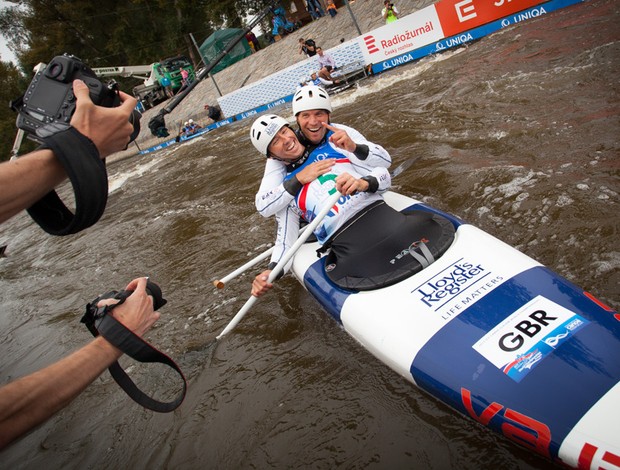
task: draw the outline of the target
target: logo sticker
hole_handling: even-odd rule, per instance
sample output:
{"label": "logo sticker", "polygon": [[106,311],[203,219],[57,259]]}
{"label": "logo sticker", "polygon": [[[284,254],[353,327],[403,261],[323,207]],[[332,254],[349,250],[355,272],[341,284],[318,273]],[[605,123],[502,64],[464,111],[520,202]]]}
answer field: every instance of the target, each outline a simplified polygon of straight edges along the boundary
{"label": "logo sticker", "polygon": [[473,346],[475,350],[515,381],[519,382],[537,365],[548,355],[570,339],[572,335],[589,323],[583,317],[542,296],[537,296],[511,315],[490,331]]}

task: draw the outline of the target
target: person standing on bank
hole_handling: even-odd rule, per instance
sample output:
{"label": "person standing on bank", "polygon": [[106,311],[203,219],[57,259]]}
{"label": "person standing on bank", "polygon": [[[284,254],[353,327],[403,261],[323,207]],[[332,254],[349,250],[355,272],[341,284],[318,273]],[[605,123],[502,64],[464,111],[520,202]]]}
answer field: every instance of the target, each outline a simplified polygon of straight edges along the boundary
{"label": "person standing on bank", "polygon": [[335,3],[334,5],[334,0],[327,0],[327,10],[332,18],[334,18],[337,14],[338,13],[337,10]]}
{"label": "person standing on bank", "polygon": [[382,10],[382,16],[387,24],[390,24],[398,19],[399,12],[393,3],[391,3],[391,0],[384,0],[384,7]]}
{"label": "person standing on bank", "polygon": [[301,37],[299,40],[299,54],[304,54],[308,57],[312,57],[312,56],[316,55],[316,44],[313,39],[309,39],[305,40]]}
{"label": "person standing on bank", "polygon": [[324,16],[325,14],[320,3],[320,0],[307,0],[306,3],[306,7],[312,18],[314,20],[318,19]]}

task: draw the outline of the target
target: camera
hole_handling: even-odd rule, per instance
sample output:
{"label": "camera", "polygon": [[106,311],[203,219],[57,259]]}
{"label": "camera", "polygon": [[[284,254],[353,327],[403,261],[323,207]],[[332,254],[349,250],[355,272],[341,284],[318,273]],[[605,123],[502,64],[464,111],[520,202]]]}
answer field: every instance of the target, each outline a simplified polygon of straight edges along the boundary
{"label": "camera", "polygon": [[[119,300],[119,303],[114,305],[120,305],[135,291],[131,290],[127,290],[119,291],[113,290],[111,291],[99,296],[87,305],[87,312],[82,319],[82,322],[90,326],[96,319],[100,318],[101,310],[97,305],[101,300],[108,299],[115,299]],[[147,295],[153,296],[153,309],[158,310],[166,304],[167,300],[163,298],[163,294],[161,288],[155,283],[147,279],[146,291]]]}
{"label": "camera", "polygon": [[[11,107],[19,113],[16,122],[17,127],[31,135],[34,140],[41,140],[36,131],[43,126],[57,122],[69,124],[76,107],[76,98],[73,93],[72,82],[76,79],[80,79],[89,87],[91,100],[96,105],[107,107],[117,107],[121,103],[116,82],[112,81],[105,85],[98,79],[95,73],[78,58],[66,53],[62,55],[54,57],[47,66],[39,68],[23,96],[11,103]],[[140,113],[135,109],[129,119],[134,128],[130,141],[135,140],[140,130]]]}

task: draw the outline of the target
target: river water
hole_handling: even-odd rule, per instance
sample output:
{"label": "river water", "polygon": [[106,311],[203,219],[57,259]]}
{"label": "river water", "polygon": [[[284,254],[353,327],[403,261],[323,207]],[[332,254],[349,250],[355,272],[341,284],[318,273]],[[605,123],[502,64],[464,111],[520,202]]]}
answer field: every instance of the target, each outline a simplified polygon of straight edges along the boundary
{"label": "river water", "polygon": [[[270,295],[260,300],[232,333],[214,347],[211,335],[219,333],[248,298],[251,275],[244,275],[219,292],[211,284],[268,247],[274,236],[274,223],[256,214],[252,201],[264,164],[248,140],[249,120],[218,129],[183,145],[109,165],[111,193],[105,215],[96,227],[72,237],[54,238],[45,234],[22,214],[0,228],[0,244],[8,243],[7,258],[0,259],[1,381],[8,381],[51,363],[88,341],[90,335],[79,321],[85,304],[103,291],[122,288],[131,278],[146,275],[159,284],[169,302],[161,311],[163,316],[147,338],[178,361],[190,384],[184,404],[172,414],[158,414],[140,408],[125,395],[106,372],[66,409],[1,454],[1,468],[317,468],[544,469],[551,464],[462,416],[413,387],[350,339],[290,275],[284,278]],[[351,125],[389,150],[396,165],[418,155],[420,162],[394,180],[394,189],[464,218],[547,265],[617,309],[620,305],[619,196],[619,92],[620,60],[619,4],[613,0],[594,0],[509,28],[466,47],[402,67],[363,82],[358,89],[336,96],[333,120]],[[124,362],[141,386],[170,400],[176,391],[175,377],[156,368]]]}

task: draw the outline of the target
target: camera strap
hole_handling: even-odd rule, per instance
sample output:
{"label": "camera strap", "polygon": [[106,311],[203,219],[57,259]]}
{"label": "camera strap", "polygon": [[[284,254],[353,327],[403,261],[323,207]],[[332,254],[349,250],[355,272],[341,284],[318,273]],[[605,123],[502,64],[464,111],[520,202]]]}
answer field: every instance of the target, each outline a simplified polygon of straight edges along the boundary
{"label": "camera strap", "polygon": [[108,182],[105,164],[101,159],[98,150],[91,140],[69,125],[55,122],[40,128],[37,133],[42,139],[44,143],[41,148],[51,149],[64,168],[72,185],[75,197],[75,215],[69,210],[54,189],[28,209],[28,213],[45,231],[53,235],[66,235],[76,233],[95,224],[100,218],[105,210],[108,194]]}
{"label": "camera strap", "polygon": [[183,402],[186,392],[187,385],[185,377],[176,363],[169,357],[142,339],[109,314],[115,307],[123,303],[126,298],[130,295],[132,291],[125,291],[115,297],[120,300],[117,304],[97,307],[98,302],[103,296],[86,305],[86,312],[81,320],[95,337],[101,335],[110,343],[124,353],[136,360],[143,363],[162,363],[174,369],[179,375],[183,382],[183,387],[177,398],[169,402],[162,402],[151,397],[141,391],[116,360],[108,369],[113,378],[124,391],[137,403],[144,407],[157,412],[170,412],[174,410]]}

